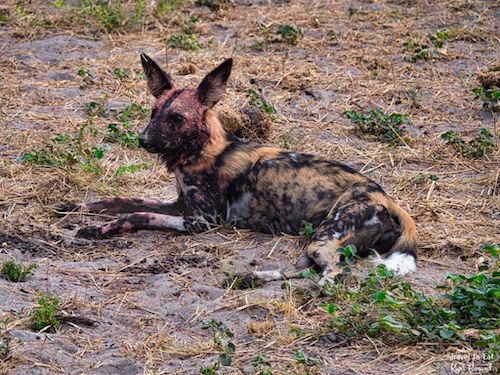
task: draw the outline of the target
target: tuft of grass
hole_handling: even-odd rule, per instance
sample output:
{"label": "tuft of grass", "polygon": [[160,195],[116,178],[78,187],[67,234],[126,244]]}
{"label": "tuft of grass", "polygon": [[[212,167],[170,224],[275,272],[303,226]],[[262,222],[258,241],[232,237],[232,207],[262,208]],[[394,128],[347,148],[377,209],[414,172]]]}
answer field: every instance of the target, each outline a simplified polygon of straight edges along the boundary
{"label": "tuft of grass", "polygon": [[56,315],[60,302],[57,297],[52,297],[45,295],[41,295],[37,302],[38,306],[34,310],[30,312],[29,316],[33,323],[33,326],[36,331],[40,331],[42,330],[50,332],[55,332],[61,326],[61,322],[57,319]]}
{"label": "tuft of grass", "polygon": [[293,25],[285,24],[280,24],[279,26],[278,24],[277,34],[281,37],[282,41],[288,44],[293,45],[297,45],[299,41],[303,36],[301,29]]}
{"label": "tuft of grass", "polygon": [[475,137],[468,142],[466,142],[456,131],[448,131],[442,134],[441,137],[445,142],[445,144],[454,148],[456,152],[463,156],[477,159],[482,158],[488,154],[492,153],[494,149],[494,138],[493,134],[489,129],[481,128],[478,136]]}
{"label": "tuft of grass", "polygon": [[114,174],[115,177],[119,177],[127,173],[135,173],[141,170],[146,170],[150,168],[149,164],[144,163],[141,163],[137,164],[129,164],[123,165],[117,168]]}
{"label": "tuft of grass", "polygon": [[236,349],[235,344],[230,340],[234,337],[234,333],[223,323],[214,319],[202,320],[202,328],[210,331],[211,332],[216,350],[220,351],[218,362],[210,366],[201,369],[200,374],[215,374],[220,368],[220,366],[226,367],[227,366],[231,366],[232,362],[232,356]]}
{"label": "tuft of grass", "polygon": [[8,260],[4,262],[0,271],[0,276],[5,279],[9,281],[16,282],[20,282],[24,281],[29,274],[36,268],[37,268],[37,264],[33,263],[26,265],[21,262],[17,262],[13,260]]}
{"label": "tuft of grass", "polygon": [[348,110],[344,112],[344,116],[351,120],[355,127],[356,132],[363,137],[374,138],[379,141],[395,145],[400,143],[404,140],[406,142],[411,140],[404,137],[404,126],[410,123],[408,115],[401,114],[397,113],[387,114],[378,108],[374,108],[364,113],[357,112],[356,110]]}

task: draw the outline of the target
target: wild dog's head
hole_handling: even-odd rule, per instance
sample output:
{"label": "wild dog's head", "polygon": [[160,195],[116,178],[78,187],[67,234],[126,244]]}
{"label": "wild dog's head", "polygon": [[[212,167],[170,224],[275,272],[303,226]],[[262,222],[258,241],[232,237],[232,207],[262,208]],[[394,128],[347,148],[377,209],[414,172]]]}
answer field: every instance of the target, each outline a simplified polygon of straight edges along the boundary
{"label": "wild dog's head", "polygon": [[207,122],[207,113],[222,97],[231,71],[232,59],[227,59],[204,78],[196,89],[175,89],[171,76],[166,73],[147,55],[143,54],[140,59],[147,79],[149,90],[157,99],[152,111],[151,119],[145,130],[140,135],[139,142],[147,151],[158,154],[170,170],[174,169],[196,159],[200,154],[211,137],[211,129]]}

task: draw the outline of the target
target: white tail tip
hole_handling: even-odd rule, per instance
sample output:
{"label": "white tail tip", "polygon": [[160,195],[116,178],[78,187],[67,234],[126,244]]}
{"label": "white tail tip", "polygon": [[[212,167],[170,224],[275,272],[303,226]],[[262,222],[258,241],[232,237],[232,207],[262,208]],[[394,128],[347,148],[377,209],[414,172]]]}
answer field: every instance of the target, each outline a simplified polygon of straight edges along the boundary
{"label": "white tail tip", "polygon": [[373,259],[373,263],[377,264],[384,264],[389,270],[393,271],[397,274],[402,276],[407,274],[416,270],[416,262],[414,256],[406,253],[395,252],[386,258],[382,258],[377,254],[377,258]]}

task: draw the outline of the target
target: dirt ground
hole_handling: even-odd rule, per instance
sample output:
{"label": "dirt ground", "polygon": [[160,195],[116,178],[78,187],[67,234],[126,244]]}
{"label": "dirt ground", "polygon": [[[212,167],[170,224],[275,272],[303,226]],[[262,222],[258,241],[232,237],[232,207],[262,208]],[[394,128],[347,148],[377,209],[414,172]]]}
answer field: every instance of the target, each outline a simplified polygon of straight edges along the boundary
{"label": "dirt ground", "polygon": [[[86,18],[68,18],[78,1],[67,1],[62,8],[49,1],[7,1],[1,8],[0,27],[0,261],[13,258],[39,265],[26,282],[14,283],[0,279],[0,343],[9,340],[10,358],[0,362],[0,374],[192,374],[217,361],[219,354],[210,331],[202,328],[202,319],[218,319],[234,332],[235,351],[232,365],[219,371],[225,374],[255,374],[262,370],[253,362],[258,353],[266,356],[273,374],[454,374],[452,355],[471,348],[430,344],[393,346],[369,337],[353,342],[338,342],[328,328],[328,314],[313,300],[302,305],[279,281],[243,291],[223,286],[226,275],[256,269],[292,269],[305,240],[289,236],[277,237],[225,228],[198,235],[140,232],[102,241],[74,239],[75,229],[104,218],[75,215],[56,217],[53,209],[61,202],[78,202],[119,195],[168,199],[175,197],[174,178],[146,152],[106,141],[104,134],[114,115],[134,101],[148,108],[152,102],[140,71],[139,53],[148,53],[170,71],[178,85],[193,85],[225,57],[234,56],[235,64],[223,105],[240,110],[249,101],[248,90],[253,89],[276,109],[268,143],[327,156],[357,168],[381,184],[416,220],[420,239],[418,271],[407,277],[417,289],[433,295],[447,272],[476,271],[480,244],[500,241],[499,151],[477,160],[458,155],[439,138],[444,131],[455,130],[468,140],[486,127],[496,134],[495,118],[472,93],[481,71],[500,65],[498,25],[500,8],[494,1],[256,1],[234,0],[217,9],[180,1],[161,21],[149,14],[137,25],[107,34]],[[59,134],[74,134],[88,121],[96,131],[86,136],[89,144],[107,144],[99,176],[76,167],[50,168],[20,163],[19,157]],[[365,110],[377,106],[385,111],[408,114],[412,122],[406,127],[411,141],[396,147],[359,138],[343,112],[349,109]],[[63,313],[91,319],[95,324],[65,323],[57,333],[34,332],[27,317],[41,292],[59,297]],[[410,37],[420,41],[441,30],[454,30],[442,48],[432,48],[430,59],[412,62],[402,44]],[[170,36],[179,32],[184,18],[197,15],[196,34],[202,48],[195,52],[165,47]],[[296,45],[283,42],[275,32],[279,24],[296,25],[303,32]],[[146,169],[117,176],[115,170],[126,163],[147,163]],[[90,119],[84,105],[92,101],[102,103],[102,114]],[[298,349],[322,364],[305,366],[293,356]],[[292,287],[317,288],[310,280],[291,280]],[[143,129],[148,119],[132,120],[133,129]],[[128,72],[120,79],[112,72],[118,68]],[[89,74],[77,74],[83,67]]]}

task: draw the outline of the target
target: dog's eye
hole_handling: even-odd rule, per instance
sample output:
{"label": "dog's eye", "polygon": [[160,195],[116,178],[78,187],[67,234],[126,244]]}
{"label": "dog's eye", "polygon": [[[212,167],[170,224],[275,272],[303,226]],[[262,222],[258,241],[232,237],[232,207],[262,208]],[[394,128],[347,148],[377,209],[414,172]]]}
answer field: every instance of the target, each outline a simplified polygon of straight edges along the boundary
{"label": "dog's eye", "polygon": [[169,121],[175,125],[180,125],[183,123],[184,119],[184,118],[182,115],[175,113],[169,115]]}

